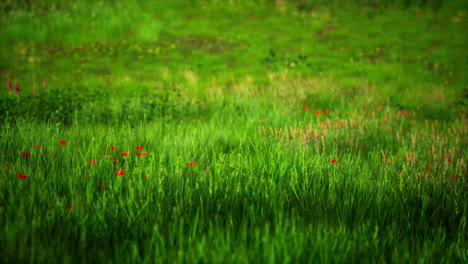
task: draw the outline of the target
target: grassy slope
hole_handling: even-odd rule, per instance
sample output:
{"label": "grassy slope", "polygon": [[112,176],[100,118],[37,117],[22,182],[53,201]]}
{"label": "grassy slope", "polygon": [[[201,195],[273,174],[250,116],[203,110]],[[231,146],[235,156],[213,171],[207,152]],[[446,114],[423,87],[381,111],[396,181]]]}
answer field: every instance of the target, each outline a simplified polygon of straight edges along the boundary
{"label": "grassy slope", "polygon": [[[394,8],[372,10],[349,7],[343,8],[316,6],[311,12],[298,12],[294,7],[253,4],[187,4],[155,4],[124,2],[105,7],[75,2],[70,7],[48,13],[15,12],[1,18],[0,76],[18,81],[24,88],[20,100],[38,104],[38,113],[49,101],[27,99],[33,79],[48,79],[49,93],[62,93],[68,90],[100,92],[99,97],[80,98],[84,108],[72,116],[75,125],[64,127],[36,122],[3,123],[1,127],[0,166],[9,168],[0,172],[0,230],[2,259],[8,262],[81,262],[114,260],[124,262],[207,262],[218,263],[277,262],[391,262],[406,263],[439,261],[447,263],[467,261],[467,238],[466,137],[464,89],[466,85],[465,11],[445,9],[435,13],[428,9],[401,10]],[[148,156],[137,157],[134,147],[142,145]],[[41,91],[39,98],[58,98]],[[121,163],[114,164],[104,156],[116,157]],[[127,170],[122,177],[113,174],[120,169]],[[27,180],[17,179],[17,173],[27,174]],[[27,158],[20,156],[22,150],[32,154]],[[123,151],[130,151],[130,157],[119,156]],[[197,161],[194,167],[186,166],[189,161]],[[116,152],[108,149],[113,145],[120,147]],[[62,138],[69,144],[63,146],[58,143]]]}

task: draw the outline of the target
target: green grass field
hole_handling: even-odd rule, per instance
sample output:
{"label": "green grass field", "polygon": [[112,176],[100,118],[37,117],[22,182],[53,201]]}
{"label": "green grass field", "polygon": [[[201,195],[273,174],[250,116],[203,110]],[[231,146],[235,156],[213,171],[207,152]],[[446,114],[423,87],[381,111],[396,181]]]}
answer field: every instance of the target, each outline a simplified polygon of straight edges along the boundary
{"label": "green grass field", "polygon": [[319,0],[209,1],[71,1],[49,0],[23,1],[3,0],[0,9],[0,263],[468,263],[467,109],[468,103],[467,54],[467,1],[323,1]]}

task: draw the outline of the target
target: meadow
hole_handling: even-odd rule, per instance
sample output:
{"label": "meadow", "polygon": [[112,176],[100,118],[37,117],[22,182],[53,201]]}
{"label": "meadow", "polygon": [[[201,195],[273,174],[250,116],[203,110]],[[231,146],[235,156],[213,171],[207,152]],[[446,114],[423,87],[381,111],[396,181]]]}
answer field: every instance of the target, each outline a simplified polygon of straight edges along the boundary
{"label": "meadow", "polygon": [[468,263],[467,106],[467,1],[342,1],[300,0],[115,1],[3,0],[0,9],[0,263]]}

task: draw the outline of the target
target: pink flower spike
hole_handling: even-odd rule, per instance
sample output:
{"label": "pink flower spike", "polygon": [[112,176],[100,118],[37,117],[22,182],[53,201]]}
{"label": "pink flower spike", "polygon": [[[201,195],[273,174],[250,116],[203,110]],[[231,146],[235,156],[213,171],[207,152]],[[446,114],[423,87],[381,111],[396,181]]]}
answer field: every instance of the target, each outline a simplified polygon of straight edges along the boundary
{"label": "pink flower spike", "polygon": [[7,83],[7,90],[9,93],[12,89],[12,83],[10,78],[8,78]]}
{"label": "pink flower spike", "polygon": [[20,91],[20,88],[18,83],[16,83],[15,90],[15,95],[18,96]]}

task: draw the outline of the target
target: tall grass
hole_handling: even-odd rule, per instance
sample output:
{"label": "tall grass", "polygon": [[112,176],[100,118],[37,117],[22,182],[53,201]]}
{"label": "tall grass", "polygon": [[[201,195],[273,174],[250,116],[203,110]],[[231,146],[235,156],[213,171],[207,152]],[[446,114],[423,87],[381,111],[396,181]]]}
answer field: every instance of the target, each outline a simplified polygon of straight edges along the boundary
{"label": "tall grass", "polygon": [[[466,53],[462,48],[465,38],[460,30],[466,23],[465,10],[446,6],[435,9],[412,5],[403,10],[397,1],[392,5],[361,9],[370,2],[352,3],[344,9],[336,9],[338,3],[305,2],[283,1],[176,2],[116,1],[90,3],[83,1],[34,2],[2,5],[0,78],[21,84],[21,93],[0,91],[0,262],[11,263],[467,263],[467,145],[465,81]],[[30,89],[36,81],[37,97]],[[42,77],[47,81],[46,90],[41,85]]]}

